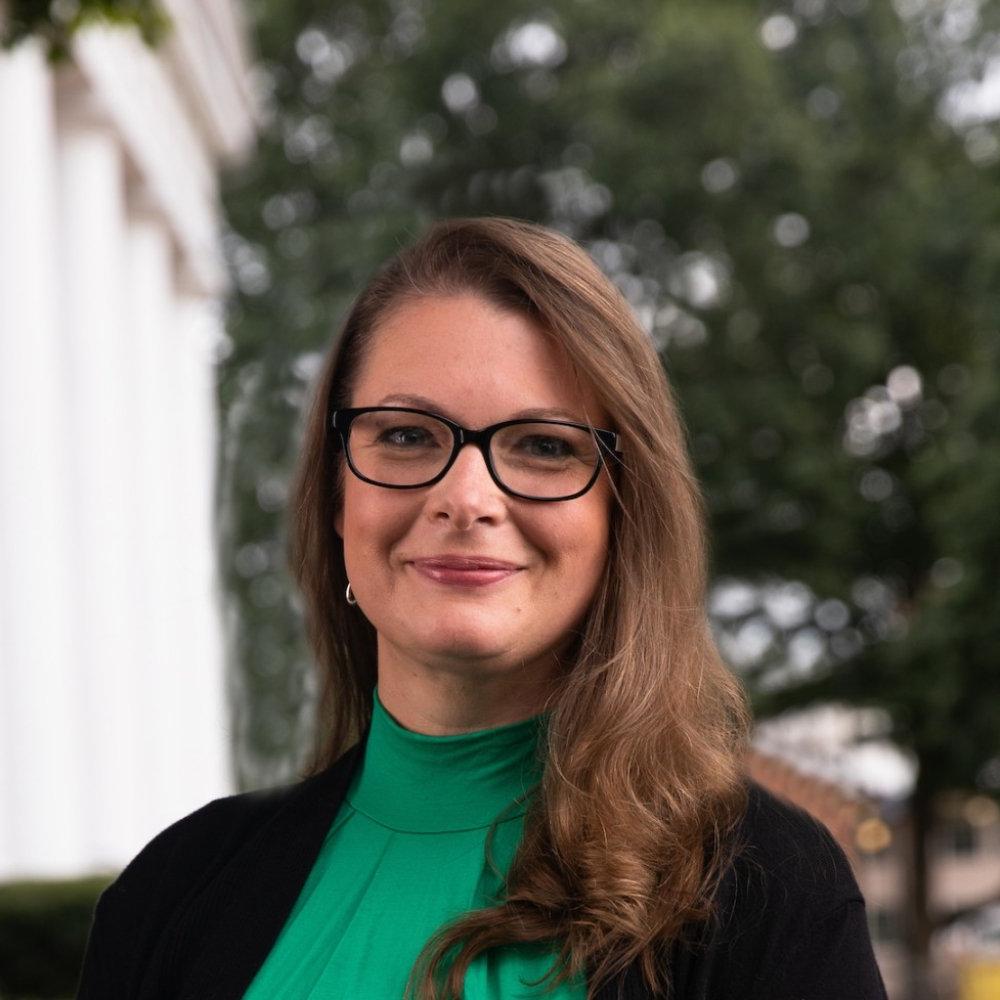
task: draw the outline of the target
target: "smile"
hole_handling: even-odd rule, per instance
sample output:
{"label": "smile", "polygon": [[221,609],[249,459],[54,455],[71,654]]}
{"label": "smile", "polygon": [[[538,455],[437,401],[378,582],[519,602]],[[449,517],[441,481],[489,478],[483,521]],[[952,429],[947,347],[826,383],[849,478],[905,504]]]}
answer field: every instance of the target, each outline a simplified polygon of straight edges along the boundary
{"label": "smile", "polygon": [[481,587],[500,582],[518,572],[522,568],[514,564],[486,558],[449,556],[412,560],[410,564],[421,575],[438,583],[454,586]]}

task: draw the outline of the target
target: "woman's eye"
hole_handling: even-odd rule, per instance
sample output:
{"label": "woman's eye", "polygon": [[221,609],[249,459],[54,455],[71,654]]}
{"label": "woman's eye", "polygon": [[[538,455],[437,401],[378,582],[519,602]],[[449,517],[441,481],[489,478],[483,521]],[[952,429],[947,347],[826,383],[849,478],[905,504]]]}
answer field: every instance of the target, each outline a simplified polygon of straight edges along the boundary
{"label": "woman's eye", "polygon": [[426,429],[418,427],[399,427],[385,429],[379,436],[379,442],[396,447],[405,448],[426,446],[434,443],[433,437]]}
{"label": "woman's eye", "polygon": [[517,449],[530,457],[547,459],[560,459],[573,457],[573,449],[570,443],[562,439],[553,436],[537,435],[531,435],[521,439]]}

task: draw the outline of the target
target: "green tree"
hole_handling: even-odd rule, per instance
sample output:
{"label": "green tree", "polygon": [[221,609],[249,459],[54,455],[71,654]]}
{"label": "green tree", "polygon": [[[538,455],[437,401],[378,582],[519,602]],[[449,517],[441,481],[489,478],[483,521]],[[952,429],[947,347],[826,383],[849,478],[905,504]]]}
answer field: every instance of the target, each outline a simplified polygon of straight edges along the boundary
{"label": "green tree", "polygon": [[[655,339],[680,396],[711,511],[715,577],[759,584],[792,581],[803,599],[798,617],[774,617],[762,600],[717,622],[722,640],[752,623],[769,641],[744,671],[763,714],[824,699],[885,708],[896,739],[920,765],[913,803],[919,838],[940,789],[1000,785],[1000,709],[997,704],[1000,603],[987,575],[1000,561],[1000,388],[999,138],[994,123],[962,121],[961,84],[983,72],[995,41],[996,8],[965,2],[807,0],[763,5],[741,1],[601,4],[405,0],[344,4],[258,0],[254,8],[261,64],[257,81],[267,113],[257,158],[228,179],[229,253],[238,287],[230,313],[231,351],[222,363],[224,553],[233,603],[240,768],[247,784],[282,775],[300,738],[310,676],[296,603],[284,576],[283,503],[309,376],[357,289],[377,263],[438,215],[509,214],[556,226],[583,241],[626,294]],[[927,954],[926,860],[917,851],[910,936],[915,955]]]}
{"label": "green tree", "polygon": [[45,40],[50,60],[61,61],[69,57],[69,40],[75,32],[86,25],[101,22],[136,27],[147,44],[155,45],[164,37],[171,24],[157,0],[7,0],[6,5],[0,5],[0,47],[10,48],[27,38],[37,36]]}

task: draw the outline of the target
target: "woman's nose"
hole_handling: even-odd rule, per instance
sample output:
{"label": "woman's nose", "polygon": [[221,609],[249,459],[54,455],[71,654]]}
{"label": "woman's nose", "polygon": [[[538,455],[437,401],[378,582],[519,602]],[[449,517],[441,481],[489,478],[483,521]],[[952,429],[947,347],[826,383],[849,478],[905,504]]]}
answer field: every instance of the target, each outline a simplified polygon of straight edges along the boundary
{"label": "woman's nose", "polygon": [[502,519],[506,511],[505,495],[492,479],[482,451],[474,445],[467,445],[461,448],[454,462],[442,480],[430,488],[427,500],[427,513],[432,520],[449,522],[455,527],[463,530],[478,522],[494,523]]}

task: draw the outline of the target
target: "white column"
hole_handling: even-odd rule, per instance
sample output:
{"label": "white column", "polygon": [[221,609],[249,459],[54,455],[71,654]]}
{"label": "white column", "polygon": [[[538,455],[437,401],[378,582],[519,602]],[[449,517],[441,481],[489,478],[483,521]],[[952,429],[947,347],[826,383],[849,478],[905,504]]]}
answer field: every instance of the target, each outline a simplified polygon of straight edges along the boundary
{"label": "white column", "polygon": [[80,697],[84,682],[75,622],[69,514],[75,501],[66,462],[73,443],[64,438],[65,391],[63,346],[57,341],[59,283],[56,253],[53,93],[51,76],[40,45],[29,41],[0,56],[0,876],[65,874],[84,866]]}
{"label": "white column", "polygon": [[214,353],[221,335],[221,303],[188,293],[180,298],[173,347],[177,357],[178,443],[182,452],[176,489],[178,525],[184,539],[178,581],[183,639],[187,656],[181,667],[187,699],[186,725],[189,737],[185,744],[179,791],[189,797],[190,808],[233,790],[230,757],[230,727],[225,678],[225,665],[215,519],[217,420]]}
{"label": "white column", "polygon": [[137,675],[142,682],[140,716],[145,720],[141,757],[147,781],[139,806],[144,841],[188,811],[231,791],[224,672],[215,569],[215,535],[212,517],[216,428],[211,343],[216,338],[217,308],[178,292],[174,251],[166,223],[148,190],[134,192],[127,236],[129,328],[136,374],[130,385],[141,463],[134,496],[144,516],[136,556],[145,568],[141,612],[146,653]]}
{"label": "white column", "polygon": [[139,185],[133,191],[126,235],[126,308],[130,362],[133,374],[125,386],[136,440],[138,465],[133,497],[141,516],[134,558],[143,569],[143,581],[137,592],[144,651],[136,670],[140,691],[136,710],[144,722],[140,744],[134,749],[146,779],[135,801],[140,841],[145,841],[178,817],[170,803],[178,737],[176,720],[183,715],[183,699],[177,683],[177,636],[175,632],[171,566],[178,556],[171,530],[177,474],[172,413],[173,359],[165,348],[173,332],[173,253],[167,226],[149,192]]}
{"label": "white column", "polygon": [[144,584],[134,556],[137,535],[137,443],[125,385],[134,375],[126,363],[124,309],[126,274],[125,241],[125,168],[118,138],[91,103],[84,80],[67,74],[60,79],[58,148],[62,329],[69,372],[67,383],[71,414],[67,434],[73,459],[76,560],[73,570],[77,604],[84,616],[77,662],[85,686],[81,705],[87,733],[82,755],[86,759],[89,848],[94,865],[118,866],[138,839],[134,802],[143,779],[137,756],[146,720],[139,718],[143,645],[139,631],[136,592]]}

